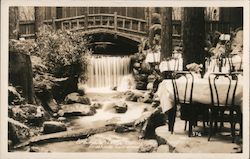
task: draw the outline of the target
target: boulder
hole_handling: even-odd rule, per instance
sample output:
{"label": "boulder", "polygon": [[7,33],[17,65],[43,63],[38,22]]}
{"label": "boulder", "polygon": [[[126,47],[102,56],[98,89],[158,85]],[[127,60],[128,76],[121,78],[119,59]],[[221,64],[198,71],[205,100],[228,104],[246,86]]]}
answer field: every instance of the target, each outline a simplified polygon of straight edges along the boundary
{"label": "boulder", "polygon": [[57,113],[61,116],[90,116],[95,114],[96,112],[95,108],[91,107],[90,105],[86,105],[77,103],[73,103],[73,104],[62,105],[61,108],[61,110]]}
{"label": "boulder", "polygon": [[134,91],[129,91],[125,92],[124,96],[125,94],[125,99],[126,101],[130,101],[137,102],[138,98],[142,97],[143,95],[143,93]]}
{"label": "boulder", "polygon": [[60,122],[52,121],[47,121],[43,123],[43,133],[47,134],[52,133],[60,132],[62,131],[66,131],[67,129],[64,123]]}
{"label": "boulder", "polygon": [[103,104],[101,103],[94,103],[90,106],[93,107],[95,109],[99,109],[103,107]]}
{"label": "boulder", "polygon": [[153,90],[154,83],[153,82],[149,82],[147,85],[147,90]]}
{"label": "boulder", "polygon": [[143,140],[141,144],[140,145],[139,149],[138,150],[139,153],[147,153],[156,152],[158,147],[158,144],[156,140]]}
{"label": "boulder", "polygon": [[124,102],[119,102],[114,104],[116,105],[114,107],[117,113],[125,113],[127,111],[127,107],[128,107],[126,103]]}
{"label": "boulder", "polygon": [[124,125],[120,125],[122,126],[118,126],[115,130],[115,132],[119,133],[123,133],[135,131],[137,130],[133,127],[126,126]]}
{"label": "boulder", "polygon": [[145,92],[143,96],[143,102],[146,103],[152,103],[153,99],[153,96],[151,92]]}
{"label": "boulder", "polygon": [[61,122],[65,122],[67,119],[64,117],[59,117],[57,120]]}
{"label": "boulder", "polygon": [[15,120],[19,121],[23,123],[26,123],[30,125],[34,125],[38,126],[42,124],[45,119],[48,119],[48,117],[45,112],[45,111],[42,106],[39,106],[28,104],[24,105],[21,105],[10,107],[11,110],[10,111],[11,116],[9,116]]}
{"label": "boulder", "polygon": [[24,98],[22,98],[20,94],[15,87],[11,86],[8,86],[8,104],[11,105],[15,105],[22,104],[24,100]]}
{"label": "boulder", "polygon": [[141,66],[141,64],[137,62],[135,63],[134,63],[133,67],[136,68],[140,68]]}
{"label": "boulder", "polygon": [[80,103],[83,104],[91,105],[91,101],[90,98],[84,96],[80,96],[80,94],[78,93],[72,93],[68,94],[65,98],[65,100],[64,100],[66,104]]}

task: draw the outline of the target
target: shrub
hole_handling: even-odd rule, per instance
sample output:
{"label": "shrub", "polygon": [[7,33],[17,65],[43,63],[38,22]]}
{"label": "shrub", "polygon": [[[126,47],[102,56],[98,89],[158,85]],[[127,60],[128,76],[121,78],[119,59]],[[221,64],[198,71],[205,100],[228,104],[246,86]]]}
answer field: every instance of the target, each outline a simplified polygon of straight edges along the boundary
{"label": "shrub", "polygon": [[55,30],[51,28],[53,27],[47,26],[42,26],[37,34],[36,45],[37,43],[35,54],[43,59],[48,69],[49,73],[51,73],[57,77],[70,77],[75,76],[79,77],[83,81],[87,81],[87,67],[89,63],[89,58],[92,52],[88,48],[88,40],[85,36],[80,33],[63,30]]}

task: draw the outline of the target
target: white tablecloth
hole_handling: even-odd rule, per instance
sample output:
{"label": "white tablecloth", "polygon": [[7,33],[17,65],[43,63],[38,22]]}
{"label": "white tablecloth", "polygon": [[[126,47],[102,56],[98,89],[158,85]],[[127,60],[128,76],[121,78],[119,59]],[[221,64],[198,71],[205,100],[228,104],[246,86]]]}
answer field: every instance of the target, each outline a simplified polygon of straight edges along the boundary
{"label": "white tablecloth", "polygon": [[[174,106],[174,96],[172,82],[171,80],[163,80],[159,85],[158,90],[156,93],[159,98],[160,102],[160,106],[162,107],[163,112],[164,112],[170,109]],[[200,79],[196,78],[198,79],[194,79],[193,96],[193,102],[197,102],[205,104],[211,104],[211,97],[208,79]],[[218,90],[220,103],[225,103],[226,97],[226,92],[228,88],[227,84],[229,83],[224,80],[220,80],[222,81],[218,81]],[[243,96],[243,84],[244,83],[239,80],[235,96],[235,104],[242,106]],[[185,80],[184,80],[180,78],[176,81],[177,83],[179,92],[180,100],[183,99],[184,93],[185,84]],[[233,92],[233,88],[231,86],[230,93],[230,94]],[[232,85],[235,85],[235,81],[233,79],[232,81]],[[189,84],[188,88],[189,90],[190,86]],[[228,100],[231,102],[231,99]]]}

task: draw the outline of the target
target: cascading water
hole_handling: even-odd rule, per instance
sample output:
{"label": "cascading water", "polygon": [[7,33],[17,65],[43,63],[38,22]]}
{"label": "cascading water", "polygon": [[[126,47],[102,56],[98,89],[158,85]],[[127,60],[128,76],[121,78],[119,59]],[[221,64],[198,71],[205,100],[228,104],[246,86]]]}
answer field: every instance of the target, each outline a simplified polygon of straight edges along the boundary
{"label": "cascading water", "polygon": [[130,65],[130,57],[128,56],[109,56],[101,55],[99,56],[92,56],[91,59],[89,70],[89,79],[87,83],[88,88],[111,88],[116,86],[120,86],[122,81],[124,77],[129,75],[130,71],[129,69]]}

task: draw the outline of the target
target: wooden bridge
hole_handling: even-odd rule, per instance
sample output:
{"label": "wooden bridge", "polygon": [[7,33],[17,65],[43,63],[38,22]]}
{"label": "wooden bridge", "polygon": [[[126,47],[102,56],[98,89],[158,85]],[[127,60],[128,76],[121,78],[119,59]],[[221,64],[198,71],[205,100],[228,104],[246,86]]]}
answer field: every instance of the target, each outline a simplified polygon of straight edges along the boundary
{"label": "wooden bridge", "polygon": [[[53,26],[56,29],[64,29],[72,31],[80,31],[84,34],[106,33],[111,34],[122,36],[130,39],[139,42],[141,38],[147,36],[148,24],[146,20],[129,17],[119,15],[118,16],[116,12],[113,14],[91,14],[85,15],[66,18],[58,19],[44,20],[44,24]],[[30,38],[34,37],[34,21],[27,21],[25,22],[20,22],[20,31],[21,37]]]}

